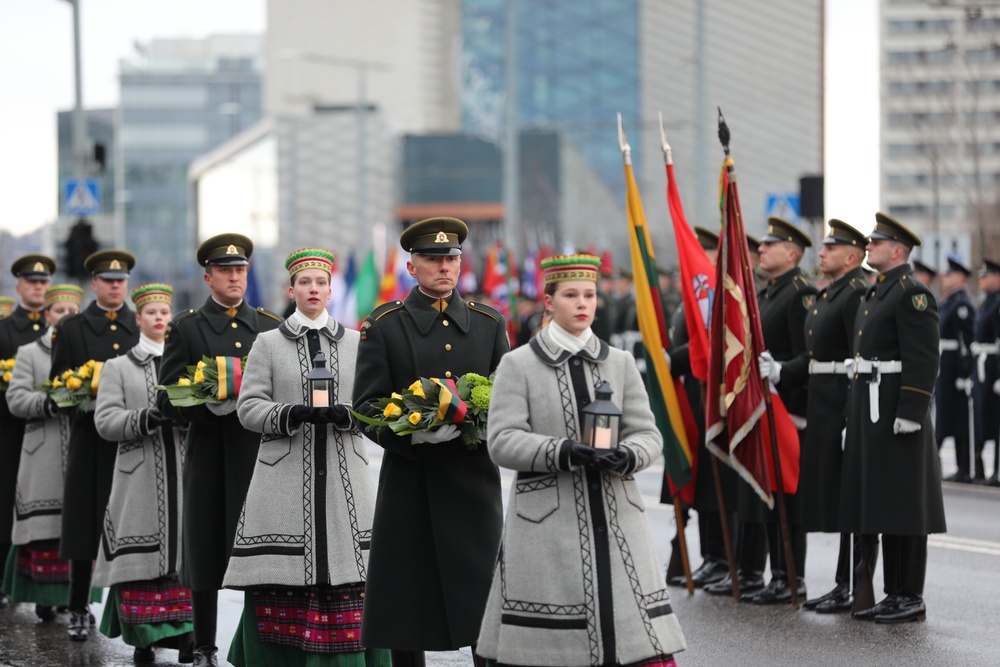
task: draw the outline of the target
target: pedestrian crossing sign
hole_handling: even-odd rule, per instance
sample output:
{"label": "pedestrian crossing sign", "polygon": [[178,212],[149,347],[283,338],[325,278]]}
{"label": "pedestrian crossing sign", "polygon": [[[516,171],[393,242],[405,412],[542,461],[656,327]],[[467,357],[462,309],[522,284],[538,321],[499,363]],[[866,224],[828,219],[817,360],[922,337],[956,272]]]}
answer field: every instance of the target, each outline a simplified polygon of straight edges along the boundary
{"label": "pedestrian crossing sign", "polygon": [[64,202],[64,214],[72,216],[92,216],[101,212],[100,195],[100,183],[98,179],[72,179],[67,182],[66,189],[66,196]]}

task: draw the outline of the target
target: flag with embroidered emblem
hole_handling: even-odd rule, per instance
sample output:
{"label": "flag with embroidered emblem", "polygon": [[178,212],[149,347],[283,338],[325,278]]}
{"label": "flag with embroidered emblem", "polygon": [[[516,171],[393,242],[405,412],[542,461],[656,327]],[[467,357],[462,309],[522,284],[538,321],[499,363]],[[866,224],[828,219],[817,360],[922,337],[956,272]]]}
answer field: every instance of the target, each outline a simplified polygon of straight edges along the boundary
{"label": "flag with embroidered emblem", "polygon": [[672,378],[665,356],[669,343],[653,250],[640,197],[632,169],[630,151],[624,140],[619,118],[619,128],[624,159],[630,251],[636,299],[636,312],[643,345],[643,356],[645,360],[645,380],[651,408],[663,440],[664,470],[676,488],[684,487],[692,478],[692,450],[686,429],[682,403],[686,405],[687,399],[680,382]]}

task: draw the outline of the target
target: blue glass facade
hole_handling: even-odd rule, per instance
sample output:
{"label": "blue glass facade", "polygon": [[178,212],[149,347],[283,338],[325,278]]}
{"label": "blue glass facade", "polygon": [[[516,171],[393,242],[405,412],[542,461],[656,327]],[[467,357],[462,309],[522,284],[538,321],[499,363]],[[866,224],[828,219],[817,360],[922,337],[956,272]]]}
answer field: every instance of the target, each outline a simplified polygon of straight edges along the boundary
{"label": "blue glass facade", "polygon": [[124,186],[125,247],[143,258],[134,273],[133,282],[164,281],[174,284],[180,305],[189,305],[188,291],[200,293],[199,272],[193,261],[197,240],[189,222],[189,189],[187,174],[191,162],[248,127],[260,118],[262,108],[260,75],[251,59],[220,59],[210,68],[202,67],[188,71],[123,71],[121,78],[121,124],[119,130]]}
{"label": "blue glass facade", "polygon": [[[600,178],[616,192],[625,188],[617,143],[616,115],[619,111],[628,127],[637,126],[640,102],[638,0],[521,0],[517,5],[517,112],[520,128],[553,130],[570,139]],[[507,0],[463,0],[462,7],[462,117],[464,130],[496,141],[502,134],[505,84]],[[633,146],[633,162],[639,164],[638,147]]]}

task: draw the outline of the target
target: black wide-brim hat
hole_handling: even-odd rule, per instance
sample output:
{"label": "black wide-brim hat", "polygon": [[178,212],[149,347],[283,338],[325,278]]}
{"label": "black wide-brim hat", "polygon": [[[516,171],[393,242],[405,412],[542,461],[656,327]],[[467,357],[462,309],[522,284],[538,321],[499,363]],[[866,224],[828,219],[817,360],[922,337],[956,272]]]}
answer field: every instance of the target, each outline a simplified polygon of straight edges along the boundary
{"label": "black wide-brim hat", "polygon": [[214,265],[219,266],[247,265],[254,248],[253,241],[244,235],[235,233],[224,233],[212,237],[203,242],[197,250],[197,260],[199,265],[204,266]]}
{"label": "black wide-brim hat", "polygon": [[412,254],[446,256],[461,255],[462,251],[461,246],[468,234],[468,226],[462,220],[451,217],[433,217],[415,222],[405,229],[400,236],[400,246],[406,251]]}
{"label": "black wide-brim hat", "polygon": [[125,280],[136,263],[135,257],[127,251],[116,249],[109,249],[96,252],[87,257],[84,262],[85,269],[94,277],[109,280]]}

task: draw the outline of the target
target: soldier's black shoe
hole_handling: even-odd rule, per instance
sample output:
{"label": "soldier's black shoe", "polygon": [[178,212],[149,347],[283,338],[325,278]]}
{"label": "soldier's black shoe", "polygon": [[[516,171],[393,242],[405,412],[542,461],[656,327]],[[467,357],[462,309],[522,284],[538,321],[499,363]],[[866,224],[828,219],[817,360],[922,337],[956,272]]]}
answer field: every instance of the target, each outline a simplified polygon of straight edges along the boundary
{"label": "soldier's black shoe", "polygon": [[35,612],[39,619],[40,619],[44,622],[52,622],[57,616],[55,607],[51,606],[39,605],[36,604],[35,608]]}
{"label": "soldier's black shoe", "polygon": [[850,598],[850,592],[848,586],[844,584],[838,584],[833,590],[817,598],[810,599],[803,603],[803,608],[807,610],[812,610],[822,603],[835,598],[842,598],[845,594]]}
{"label": "soldier's black shoe", "polygon": [[874,619],[876,623],[883,624],[894,624],[918,621],[924,621],[926,617],[926,607],[922,597],[916,596],[907,596],[899,600],[895,609],[891,610],[875,615]]}
{"label": "soldier's black shoe", "polygon": [[219,667],[217,656],[217,647],[213,646],[201,646],[195,648],[193,652],[193,667]]}
{"label": "soldier's black shoe", "polygon": [[692,575],[692,579],[695,586],[700,588],[720,581],[729,575],[729,568],[727,562],[711,559],[706,559],[702,564]]}
{"label": "soldier's black shoe", "polygon": [[986,485],[996,487],[1000,486],[1000,476],[995,474],[986,480]]}
{"label": "soldier's black shoe", "polygon": [[[757,592],[764,587],[763,573],[755,571],[748,573],[739,573],[738,580],[741,594]],[[731,577],[727,575],[719,581],[704,587],[705,592],[714,595],[732,595],[732,582]]]}
{"label": "soldier's black shoe", "polygon": [[0,592],[0,609],[8,609],[11,605],[11,598],[6,594]]}
{"label": "soldier's black shoe", "polygon": [[[760,605],[787,603],[791,602],[792,592],[786,577],[776,579],[772,579],[766,587],[754,594],[745,594],[741,597],[742,601]],[[803,578],[798,578],[797,583],[797,591],[799,599],[804,599],[806,596],[806,586]]]}
{"label": "soldier's black shoe", "polygon": [[967,472],[959,471],[948,477],[944,478],[943,482],[944,481],[948,482],[963,483],[972,483],[972,477]]}
{"label": "soldier's black shoe", "polygon": [[899,601],[899,597],[895,595],[889,595],[873,607],[852,613],[852,616],[855,620],[872,621],[877,615],[889,613],[896,610]]}
{"label": "soldier's black shoe", "polygon": [[155,662],[156,657],[154,649],[151,647],[142,648],[136,647],[133,654],[133,662],[136,664],[147,664]]}
{"label": "soldier's black shoe", "polygon": [[851,610],[854,602],[853,596],[849,590],[845,590],[840,598],[832,598],[820,603],[813,610],[820,614],[828,614],[845,612]]}
{"label": "soldier's black shoe", "polygon": [[86,641],[89,636],[89,632],[88,611],[76,611],[70,610],[70,619],[67,633],[70,640],[79,642]]}

